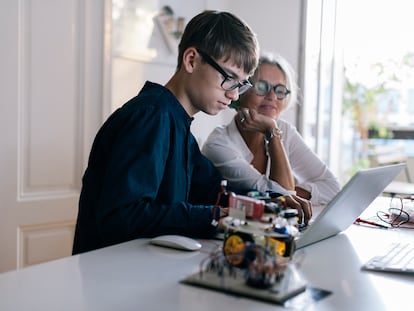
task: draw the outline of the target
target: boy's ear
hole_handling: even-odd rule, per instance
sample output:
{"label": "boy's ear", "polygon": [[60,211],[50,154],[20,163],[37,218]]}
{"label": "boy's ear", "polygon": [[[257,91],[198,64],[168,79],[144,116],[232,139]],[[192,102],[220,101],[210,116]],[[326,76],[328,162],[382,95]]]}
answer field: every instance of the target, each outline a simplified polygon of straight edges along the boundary
{"label": "boy's ear", "polygon": [[194,48],[187,48],[184,52],[183,54],[182,67],[184,67],[186,71],[191,73],[194,69],[195,57],[196,53]]}
{"label": "boy's ear", "polygon": [[230,105],[229,106],[229,107],[234,109],[237,110],[240,108],[240,104],[241,105],[239,100],[235,100],[237,101],[232,101]]}

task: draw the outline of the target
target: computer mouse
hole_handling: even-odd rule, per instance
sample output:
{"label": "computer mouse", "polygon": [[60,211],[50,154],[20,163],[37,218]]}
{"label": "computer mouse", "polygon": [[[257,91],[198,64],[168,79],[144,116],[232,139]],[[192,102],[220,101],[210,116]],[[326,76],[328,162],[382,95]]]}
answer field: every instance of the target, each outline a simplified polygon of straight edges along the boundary
{"label": "computer mouse", "polygon": [[202,246],[199,242],[194,239],[185,236],[177,235],[161,235],[150,239],[149,243],[154,245],[172,248],[183,250],[192,251],[199,250]]}

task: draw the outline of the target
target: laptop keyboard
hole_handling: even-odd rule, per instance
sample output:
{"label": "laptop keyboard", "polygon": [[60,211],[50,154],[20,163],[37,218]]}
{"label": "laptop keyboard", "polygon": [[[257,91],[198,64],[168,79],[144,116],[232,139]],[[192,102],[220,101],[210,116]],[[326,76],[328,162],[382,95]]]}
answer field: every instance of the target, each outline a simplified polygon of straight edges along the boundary
{"label": "laptop keyboard", "polygon": [[367,270],[380,271],[394,272],[407,273],[414,273],[414,243],[395,242],[389,245],[384,254],[373,258],[364,265],[363,264],[363,269]]}

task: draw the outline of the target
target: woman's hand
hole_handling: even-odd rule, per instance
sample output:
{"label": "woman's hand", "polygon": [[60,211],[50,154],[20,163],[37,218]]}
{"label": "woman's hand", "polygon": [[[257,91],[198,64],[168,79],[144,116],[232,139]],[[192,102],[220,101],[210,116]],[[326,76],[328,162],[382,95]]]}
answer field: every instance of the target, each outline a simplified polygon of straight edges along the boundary
{"label": "woman's hand", "polygon": [[288,207],[296,209],[298,212],[299,224],[303,224],[307,225],[312,216],[312,205],[310,201],[300,197],[296,195],[285,195],[284,198],[286,199],[286,203]]}
{"label": "woman's hand", "polygon": [[240,126],[243,130],[259,132],[264,133],[272,131],[275,128],[276,124],[275,120],[263,114],[259,114],[256,110],[252,109],[243,108],[238,111],[238,115],[236,118]]}
{"label": "woman's hand", "polygon": [[296,190],[296,194],[300,197],[305,199],[310,200],[312,196],[310,192],[300,187],[297,187],[296,185],[295,190]]}

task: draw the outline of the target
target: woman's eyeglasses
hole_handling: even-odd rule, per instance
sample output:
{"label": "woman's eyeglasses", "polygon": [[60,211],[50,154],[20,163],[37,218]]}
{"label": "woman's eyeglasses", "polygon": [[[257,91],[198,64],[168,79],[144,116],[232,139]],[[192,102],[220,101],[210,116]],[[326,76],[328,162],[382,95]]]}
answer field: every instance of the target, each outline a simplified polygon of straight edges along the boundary
{"label": "woman's eyeglasses", "polygon": [[377,217],[382,221],[388,224],[393,228],[406,228],[404,225],[407,223],[411,223],[414,221],[413,217],[414,213],[414,196],[402,197],[396,196],[391,199],[389,208],[388,213],[381,211],[377,211]]}
{"label": "woman's eyeglasses", "polygon": [[286,86],[282,84],[272,85],[267,82],[268,81],[262,80],[258,80],[258,81],[254,83],[254,86],[255,94],[259,96],[266,96],[272,89],[276,95],[277,99],[281,100],[285,99],[288,94],[290,94],[290,90],[288,90]]}
{"label": "woman's eyeglasses", "polygon": [[196,49],[197,51],[207,63],[220,73],[224,78],[221,84],[221,86],[224,90],[229,91],[233,90],[237,88],[238,88],[238,94],[240,95],[244,93],[250,88],[252,87],[252,85],[248,80],[238,81],[237,81],[225,72],[223,68],[209,56],[209,55],[202,51],[198,49]]}

